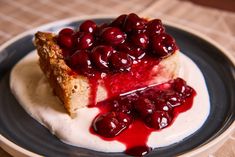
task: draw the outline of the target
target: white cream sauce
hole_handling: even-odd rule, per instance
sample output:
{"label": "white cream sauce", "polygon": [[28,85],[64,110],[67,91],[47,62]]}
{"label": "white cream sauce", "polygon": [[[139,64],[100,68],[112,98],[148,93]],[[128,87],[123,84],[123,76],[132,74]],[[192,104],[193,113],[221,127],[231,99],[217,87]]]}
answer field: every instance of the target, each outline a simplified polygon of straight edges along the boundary
{"label": "white cream sauce", "polygon": [[[10,86],[13,93],[26,112],[43,125],[50,130],[51,133],[56,135],[61,140],[66,143],[76,146],[104,152],[120,152],[125,150],[125,145],[117,141],[107,141],[103,140],[97,136],[90,133],[89,128],[93,119],[98,113],[98,108],[85,108],[78,110],[76,118],[72,119],[66,112],[62,104],[57,97],[53,95],[52,90],[45,78],[38,65],[38,57],[35,51],[29,54],[16,64],[11,73]],[[181,67],[179,76],[187,81],[187,84],[193,87],[198,92],[194,99],[194,103],[191,109],[180,114],[179,115],[171,126],[164,129],[158,132],[153,132],[149,137],[147,145],[154,148],[166,146],[180,141],[192,134],[200,128],[208,117],[210,108],[209,96],[203,75],[199,69],[193,61],[184,55],[180,53]]]}

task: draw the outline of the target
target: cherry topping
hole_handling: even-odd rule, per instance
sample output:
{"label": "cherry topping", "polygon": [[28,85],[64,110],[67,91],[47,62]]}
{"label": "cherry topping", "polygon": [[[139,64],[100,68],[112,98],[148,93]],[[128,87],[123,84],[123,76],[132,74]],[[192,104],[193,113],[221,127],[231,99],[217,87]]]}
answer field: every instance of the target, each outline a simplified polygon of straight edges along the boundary
{"label": "cherry topping", "polygon": [[65,59],[68,59],[74,52],[72,50],[68,49],[62,49],[62,53]]}
{"label": "cherry topping", "polygon": [[121,15],[114,20],[110,25],[111,26],[118,27],[122,29],[123,25],[123,23],[124,23],[127,16],[128,15],[125,14]]}
{"label": "cherry topping", "polygon": [[178,78],[176,79],[175,79],[173,88],[178,92],[184,96],[184,97],[188,97],[192,95],[194,93],[196,93],[191,87],[186,85],[186,81],[182,80],[184,79]]}
{"label": "cherry topping", "polygon": [[116,47],[118,51],[122,51],[128,53],[129,53],[130,50],[131,52],[131,44],[127,42],[125,42],[123,43],[116,46],[118,47]]}
{"label": "cherry topping", "polygon": [[151,128],[158,129],[156,130],[162,129],[166,127],[171,123],[172,119],[169,115],[168,112],[160,111],[155,111],[154,113],[149,115],[146,119],[145,121],[147,125]]}
{"label": "cherry topping", "polygon": [[116,112],[117,119],[118,119],[120,124],[122,128],[126,128],[132,123],[132,119],[131,115],[129,115],[123,112]]}
{"label": "cherry topping", "polygon": [[181,93],[184,93],[186,89],[186,81],[182,80],[184,79],[178,78],[176,80],[175,78],[174,88],[175,90]]}
{"label": "cherry topping", "polygon": [[138,47],[142,48],[143,49],[147,48],[147,46],[149,42],[148,36],[144,33],[140,33],[132,35],[132,40],[133,44],[137,46]]}
{"label": "cherry topping", "polygon": [[[171,36],[165,33],[165,29],[160,20],[156,19],[149,21],[139,17],[133,13],[128,15],[122,14],[110,23],[105,23],[99,26],[94,22],[90,20],[85,21],[80,25],[79,29],[76,33],[71,28],[66,28],[60,31],[57,38],[58,43],[62,50],[63,55],[67,64],[77,73],[83,75],[88,76],[89,82],[93,90],[89,96],[95,97],[88,100],[100,109],[100,113],[93,121],[91,127],[96,133],[103,137],[110,138],[126,144],[127,148],[126,153],[131,155],[142,156],[148,153],[152,149],[146,146],[146,141],[152,131],[162,129],[172,124],[178,113],[186,111],[191,107],[193,99],[196,93],[193,88],[187,85],[185,81],[179,78],[160,85],[139,90],[140,88],[145,87],[146,84],[142,82],[142,78],[149,82],[149,78],[153,76],[152,73],[145,73],[144,71],[150,71],[158,64],[160,59],[171,55],[177,48],[175,41]],[[103,101],[96,104],[91,100],[95,99],[99,78],[103,78],[103,82],[108,92],[109,99]],[[134,134],[140,142],[127,138],[130,135]],[[132,93],[126,94],[131,90],[138,89]],[[105,77],[99,77],[104,73],[106,73]],[[119,134],[122,132],[128,134]],[[116,75],[119,72],[123,72]],[[122,139],[123,137],[127,140]]]}
{"label": "cherry topping", "polygon": [[145,55],[145,51],[144,51],[140,48],[132,46],[130,43],[125,43],[118,45],[117,49],[120,51],[125,52],[131,56],[131,58],[136,59],[140,59],[144,57]]}
{"label": "cherry topping", "polygon": [[110,27],[108,23],[104,23],[99,26],[97,26],[97,27],[94,34],[97,40],[102,40],[101,37],[101,35],[105,28]]}
{"label": "cherry topping", "polygon": [[95,22],[90,20],[87,20],[83,22],[80,26],[80,30],[81,32],[92,33],[94,32],[97,26]]}
{"label": "cherry topping", "polygon": [[163,57],[167,56],[173,53],[177,48],[177,47],[174,40],[170,35],[163,33],[162,34],[153,36],[151,45],[153,50],[153,54],[157,55],[155,56]]}
{"label": "cherry topping", "polygon": [[74,32],[73,29],[69,28],[65,28],[63,29],[59,32],[59,36],[68,36],[66,35],[70,36],[73,35]]}
{"label": "cherry topping", "polygon": [[[110,99],[104,101],[97,104],[97,106],[103,105],[102,111],[108,112],[107,114],[103,114],[98,117],[98,121],[101,118],[103,122],[100,124],[96,122],[97,120],[94,121],[93,126],[97,133],[102,136],[107,137],[106,133],[111,134],[110,138],[111,137],[115,136],[121,132],[123,128],[130,124],[133,118],[134,122],[137,119],[149,127],[155,130],[163,129],[171,124],[173,119],[179,112],[183,112],[190,108],[192,104],[188,104],[186,102],[192,103],[192,99],[194,95],[192,90],[191,95],[187,95],[191,97],[191,100],[187,99],[190,97],[185,97],[185,95],[176,91],[175,87],[177,86],[179,82],[186,82],[182,79],[178,78],[163,84],[151,87],[138,91],[133,92],[129,94],[121,96],[116,96]],[[102,131],[103,125],[107,125],[109,127]],[[193,89],[185,84],[185,89]],[[112,128],[110,123],[114,123]],[[122,121],[128,121],[125,123]]]}
{"label": "cherry topping", "polygon": [[128,53],[131,57],[132,55],[132,58],[140,60],[146,55],[145,51],[140,48],[132,47],[131,51]]}
{"label": "cherry topping", "polygon": [[112,47],[110,46],[101,45],[96,47],[95,47],[92,49],[91,56],[92,59],[94,64],[95,64],[98,69],[103,70],[107,70],[105,71],[109,70],[109,58],[110,56],[113,52],[114,51]]}
{"label": "cherry topping", "polygon": [[90,48],[93,44],[94,40],[93,36],[89,33],[80,32],[78,33],[77,34],[77,41],[76,45],[78,49],[86,49]]}
{"label": "cherry topping", "polygon": [[59,34],[57,40],[59,45],[64,48],[69,49],[73,47],[74,45],[74,36],[73,38],[74,31],[70,28],[65,28],[63,29],[59,32]]}
{"label": "cherry topping", "polygon": [[166,101],[163,99],[157,99],[159,100],[155,101],[155,104],[156,110],[169,112],[173,109],[172,108],[171,104],[170,104]]}
{"label": "cherry topping", "polygon": [[170,92],[165,93],[163,97],[164,97],[165,101],[166,99],[167,101],[170,105],[174,107],[177,106],[181,105],[181,104],[183,100],[180,95],[179,93],[172,91]]}
{"label": "cherry topping", "polygon": [[69,48],[68,49],[73,47],[74,43],[74,39],[72,35],[59,35],[58,38],[58,43],[61,47],[65,48]]}
{"label": "cherry topping", "polygon": [[150,36],[157,35],[158,35],[165,32],[164,26],[162,24],[161,20],[157,19],[156,19],[149,21],[147,25],[147,31]]}
{"label": "cherry topping", "polygon": [[132,95],[127,96],[129,97],[122,97],[119,99],[115,100],[111,102],[111,109],[114,111],[122,112],[127,114],[131,114],[133,111],[133,101],[134,103],[137,98],[137,95],[135,94]]}
{"label": "cherry topping", "polygon": [[128,70],[126,71],[130,70],[132,63],[132,59],[128,56],[129,55],[123,52],[115,52],[117,53],[113,53],[110,58],[110,61],[113,68],[119,71],[124,71]]}
{"label": "cherry topping", "polygon": [[184,97],[189,97],[195,94],[196,94],[196,92],[192,87],[188,86],[184,89],[186,90],[182,93]]}
{"label": "cherry topping", "polygon": [[[151,149],[146,144],[149,135],[154,131],[163,129],[171,125],[178,114],[187,110],[191,108],[195,92],[191,87],[187,85],[183,79],[177,78],[168,82],[158,85],[136,90],[131,92],[127,94],[123,94],[115,96],[101,102],[97,103],[96,107],[100,109],[101,114],[98,115],[94,120],[91,126],[95,133],[103,137],[109,138],[108,141],[112,140],[116,140],[126,145],[126,149],[125,153],[130,155],[139,156],[147,154]],[[186,87],[183,94],[180,89],[182,84]]]}
{"label": "cherry topping", "polygon": [[145,97],[141,97],[137,100],[139,101],[136,101],[135,106],[135,108],[142,118],[144,118],[150,114],[152,114],[155,110],[155,106],[154,102],[149,99]]}
{"label": "cherry topping", "polygon": [[125,32],[129,32],[134,31],[143,30],[145,28],[146,24],[146,20],[145,20],[141,18],[137,15],[133,13],[132,13],[127,16],[124,24],[124,28]]}
{"label": "cherry topping", "polygon": [[104,29],[103,30],[101,33],[101,38],[107,43],[111,45],[117,45],[124,42],[126,37],[126,36],[119,28],[113,27],[108,27]]}
{"label": "cherry topping", "polygon": [[121,131],[125,129],[130,125],[132,121],[131,117],[124,113],[120,112],[109,112],[111,113],[102,114],[96,117],[93,122],[93,127],[94,131],[98,133],[98,134],[103,136],[104,137],[108,137],[108,138],[116,136],[120,133],[121,133]]}
{"label": "cherry topping", "polygon": [[70,58],[69,63],[71,66],[79,72],[85,75],[91,75],[92,73],[92,67],[91,62],[88,55],[89,52],[86,50],[77,50]]}
{"label": "cherry topping", "polygon": [[[103,78],[112,73],[116,73],[126,71],[131,71],[135,67],[141,66],[146,67],[151,61],[151,68],[158,64],[161,58],[167,57],[173,53],[177,48],[174,39],[165,33],[165,29],[160,20],[156,19],[149,21],[147,19],[141,18],[137,15],[133,13],[127,15],[125,14],[121,15],[109,23],[104,23],[98,26],[93,20],[87,20],[82,23],[77,31],[70,28],[61,29],[56,39],[61,49],[66,63],[71,69],[80,74],[90,74],[95,75],[99,78]],[[76,50],[89,50],[89,64],[92,63],[89,67],[78,71],[71,61],[72,56]],[[187,88],[187,92],[180,93],[186,97],[193,91],[189,88]],[[88,72],[84,71],[88,70]]]}

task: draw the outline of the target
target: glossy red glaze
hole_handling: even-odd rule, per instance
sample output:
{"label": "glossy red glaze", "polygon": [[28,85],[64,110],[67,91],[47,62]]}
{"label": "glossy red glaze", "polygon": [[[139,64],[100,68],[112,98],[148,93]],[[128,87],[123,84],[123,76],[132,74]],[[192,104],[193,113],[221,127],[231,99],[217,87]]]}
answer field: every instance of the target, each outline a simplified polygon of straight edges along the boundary
{"label": "glossy red glaze", "polygon": [[[70,28],[65,28],[60,31],[57,38],[58,43],[61,47],[63,51],[64,56],[67,60],[66,63],[75,71],[80,75],[91,76],[104,73],[109,74],[117,73],[126,71],[130,71],[132,63],[136,64],[142,61],[146,57],[152,57],[157,60],[164,57],[168,56],[175,52],[177,48],[175,42],[171,36],[165,33],[165,29],[160,20],[156,19],[149,21],[133,13],[126,15],[125,14],[121,15],[109,23],[105,23],[101,25],[97,25],[94,21],[88,20],[84,21],[76,32]],[[90,71],[74,69],[73,63],[70,62],[73,53],[67,53],[68,51],[73,52],[78,50],[87,50],[89,54],[93,54],[88,58],[92,61],[89,69],[86,69]],[[109,45],[113,52],[118,52],[109,55],[108,50],[104,48],[99,50],[97,53],[96,48],[104,45]],[[92,70],[92,74],[90,73]]]}
{"label": "glossy red glaze", "polygon": [[156,35],[152,37],[151,46],[151,47],[153,54],[158,55],[156,56],[163,57],[168,56],[175,52],[175,51],[177,48],[176,44],[175,43],[173,38],[169,35],[165,33],[161,33],[163,34]]}
{"label": "glossy red glaze", "polygon": [[149,21],[147,25],[147,32],[149,35],[150,36],[158,35],[165,32],[165,29],[163,25],[162,24],[161,20],[159,19],[154,19],[150,21]]}
{"label": "glossy red glaze", "polygon": [[101,39],[105,41],[107,43],[111,45],[117,45],[124,42],[126,37],[125,33],[120,30],[119,28],[115,27],[108,27],[104,29],[103,30],[101,33]]}
{"label": "glossy red glaze", "polygon": [[103,71],[109,71],[109,60],[110,56],[114,53],[114,49],[110,46],[104,45],[100,45],[95,47],[94,47],[91,52],[91,57],[94,64],[97,68],[98,70]]}
{"label": "glossy red glaze", "polygon": [[93,44],[94,43],[94,39],[92,35],[93,34],[82,32],[80,32],[76,34],[76,38],[75,41],[76,41],[75,43],[78,50],[82,49],[86,49],[90,48]]}
{"label": "glossy red glaze", "polygon": [[[123,117],[115,118],[113,119],[112,117],[104,121],[104,123],[100,122],[96,124],[97,118],[93,121],[93,127],[91,125],[91,133],[96,134],[101,138],[109,141],[116,140],[126,145],[126,153],[130,155],[139,156],[147,153],[152,149],[147,146],[147,141],[150,134],[155,131],[160,131],[160,130],[170,126],[179,114],[188,110],[192,107],[194,97],[196,93],[192,88],[185,83],[183,79],[177,78],[166,83],[146,88],[142,90],[137,90],[130,94],[119,96],[111,97],[104,101],[100,102],[94,107],[98,107],[100,111],[101,119],[104,118],[101,116],[111,112],[118,113],[124,112]],[[125,121],[123,120],[128,117],[132,117],[133,121],[128,119],[128,125],[124,125],[124,127],[119,126],[120,121]],[[103,126],[99,128],[105,128],[103,125],[107,126],[105,131],[101,129],[101,134],[96,127],[92,128],[97,125]],[[186,91],[178,91],[179,84],[186,89],[191,89]],[[107,128],[111,122],[115,125],[110,130],[110,134]],[[173,100],[178,102],[176,106],[176,104]],[[182,81],[184,84],[182,85]],[[177,85],[177,89],[175,88]]]}
{"label": "glossy red glaze", "polygon": [[[158,76],[158,71],[153,72],[152,68],[159,64],[162,58],[166,57],[172,54],[177,50],[177,46],[173,38],[169,35],[165,33],[165,29],[160,20],[156,19],[149,21],[133,13],[126,15],[121,15],[109,24],[105,23],[99,26],[95,22],[88,20],[82,23],[79,31],[75,32],[71,29],[66,28],[60,31],[57,40],[62,49],[67,64],[72,70],[70,75],[75,75],[74,73],[87,76],[90,88],[89,101],[89,107],[98,107],[100,112],[93,122],[90,131],[106,141],[116,140],[126,145],[126,154],[137,156],[142,156],[146,154],[151,150],[146,143],[150,134],[154,131],[158,131],[171,125],[178,114],[191,108],[195,94],[194,89],[186,85],[185,81],[179,78],[168,82],[164,84],[146,88],[153,79]],[[96,96],[99,85],[103,85],[107,91],[108,99],[96,104]],[[144,88],[144,90],[139,91],[129,92],[140,88]]]}

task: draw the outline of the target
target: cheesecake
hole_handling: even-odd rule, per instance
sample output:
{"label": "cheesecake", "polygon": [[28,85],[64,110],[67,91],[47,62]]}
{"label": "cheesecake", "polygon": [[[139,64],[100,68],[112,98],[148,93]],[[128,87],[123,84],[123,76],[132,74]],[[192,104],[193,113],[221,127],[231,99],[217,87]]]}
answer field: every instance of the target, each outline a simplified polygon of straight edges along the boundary
{"label": "cheesecake", "polygon": [[119,95],[123,95],[141,89],[166,82],[177,77],[179,69],[179,51],[175,41],[167,32],[159,19],[153,19],[151,20],[138,17],[136,14],[132,13],[128,15],[121,15],[112,21],[99,25],[91,20],[86,20],[77,28],[64,28],[58,34],[49,32],[36,32],[34,41],[39,57],[39,63],[40,67],[47,79],[55,95],[60,99],[68,113],[72,116],[76,113],[78,109],[89,106],[94,106],[99,102]]}

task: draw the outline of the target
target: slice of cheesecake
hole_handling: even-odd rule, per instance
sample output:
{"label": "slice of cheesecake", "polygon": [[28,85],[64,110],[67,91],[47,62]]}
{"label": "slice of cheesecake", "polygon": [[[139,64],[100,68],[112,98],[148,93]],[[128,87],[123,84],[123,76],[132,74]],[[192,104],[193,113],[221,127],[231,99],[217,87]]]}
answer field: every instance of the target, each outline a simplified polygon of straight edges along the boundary
{"label": "slice of cheesecake", "polygon": [[[166,82],[178,76],[179,66],[179,53],[176,45],[173,39],[169,35],[164,32],[164,28],[161,24],[159,20],[154,20],[148,21],[137,17],[137,15],[130,14],[120,16],[103,29],[104,25],[98,27],[94,22],[89,20],[80,25],[80,29],[76,32],[68,28],[64,29],[57,35],[52,33],[40,32],[36,33],[34,42],[39,56],[39,65],[47,78],[55,94],[63,102],[64,106],[71,116],[79,109],[89,105],[93,105],[102,100],[118,95],[149,86]],[[141,28],[139,23],[138,28],[135,22],[143,23],[145,27]],[[135,32],[133,30],[144,30]]]}

